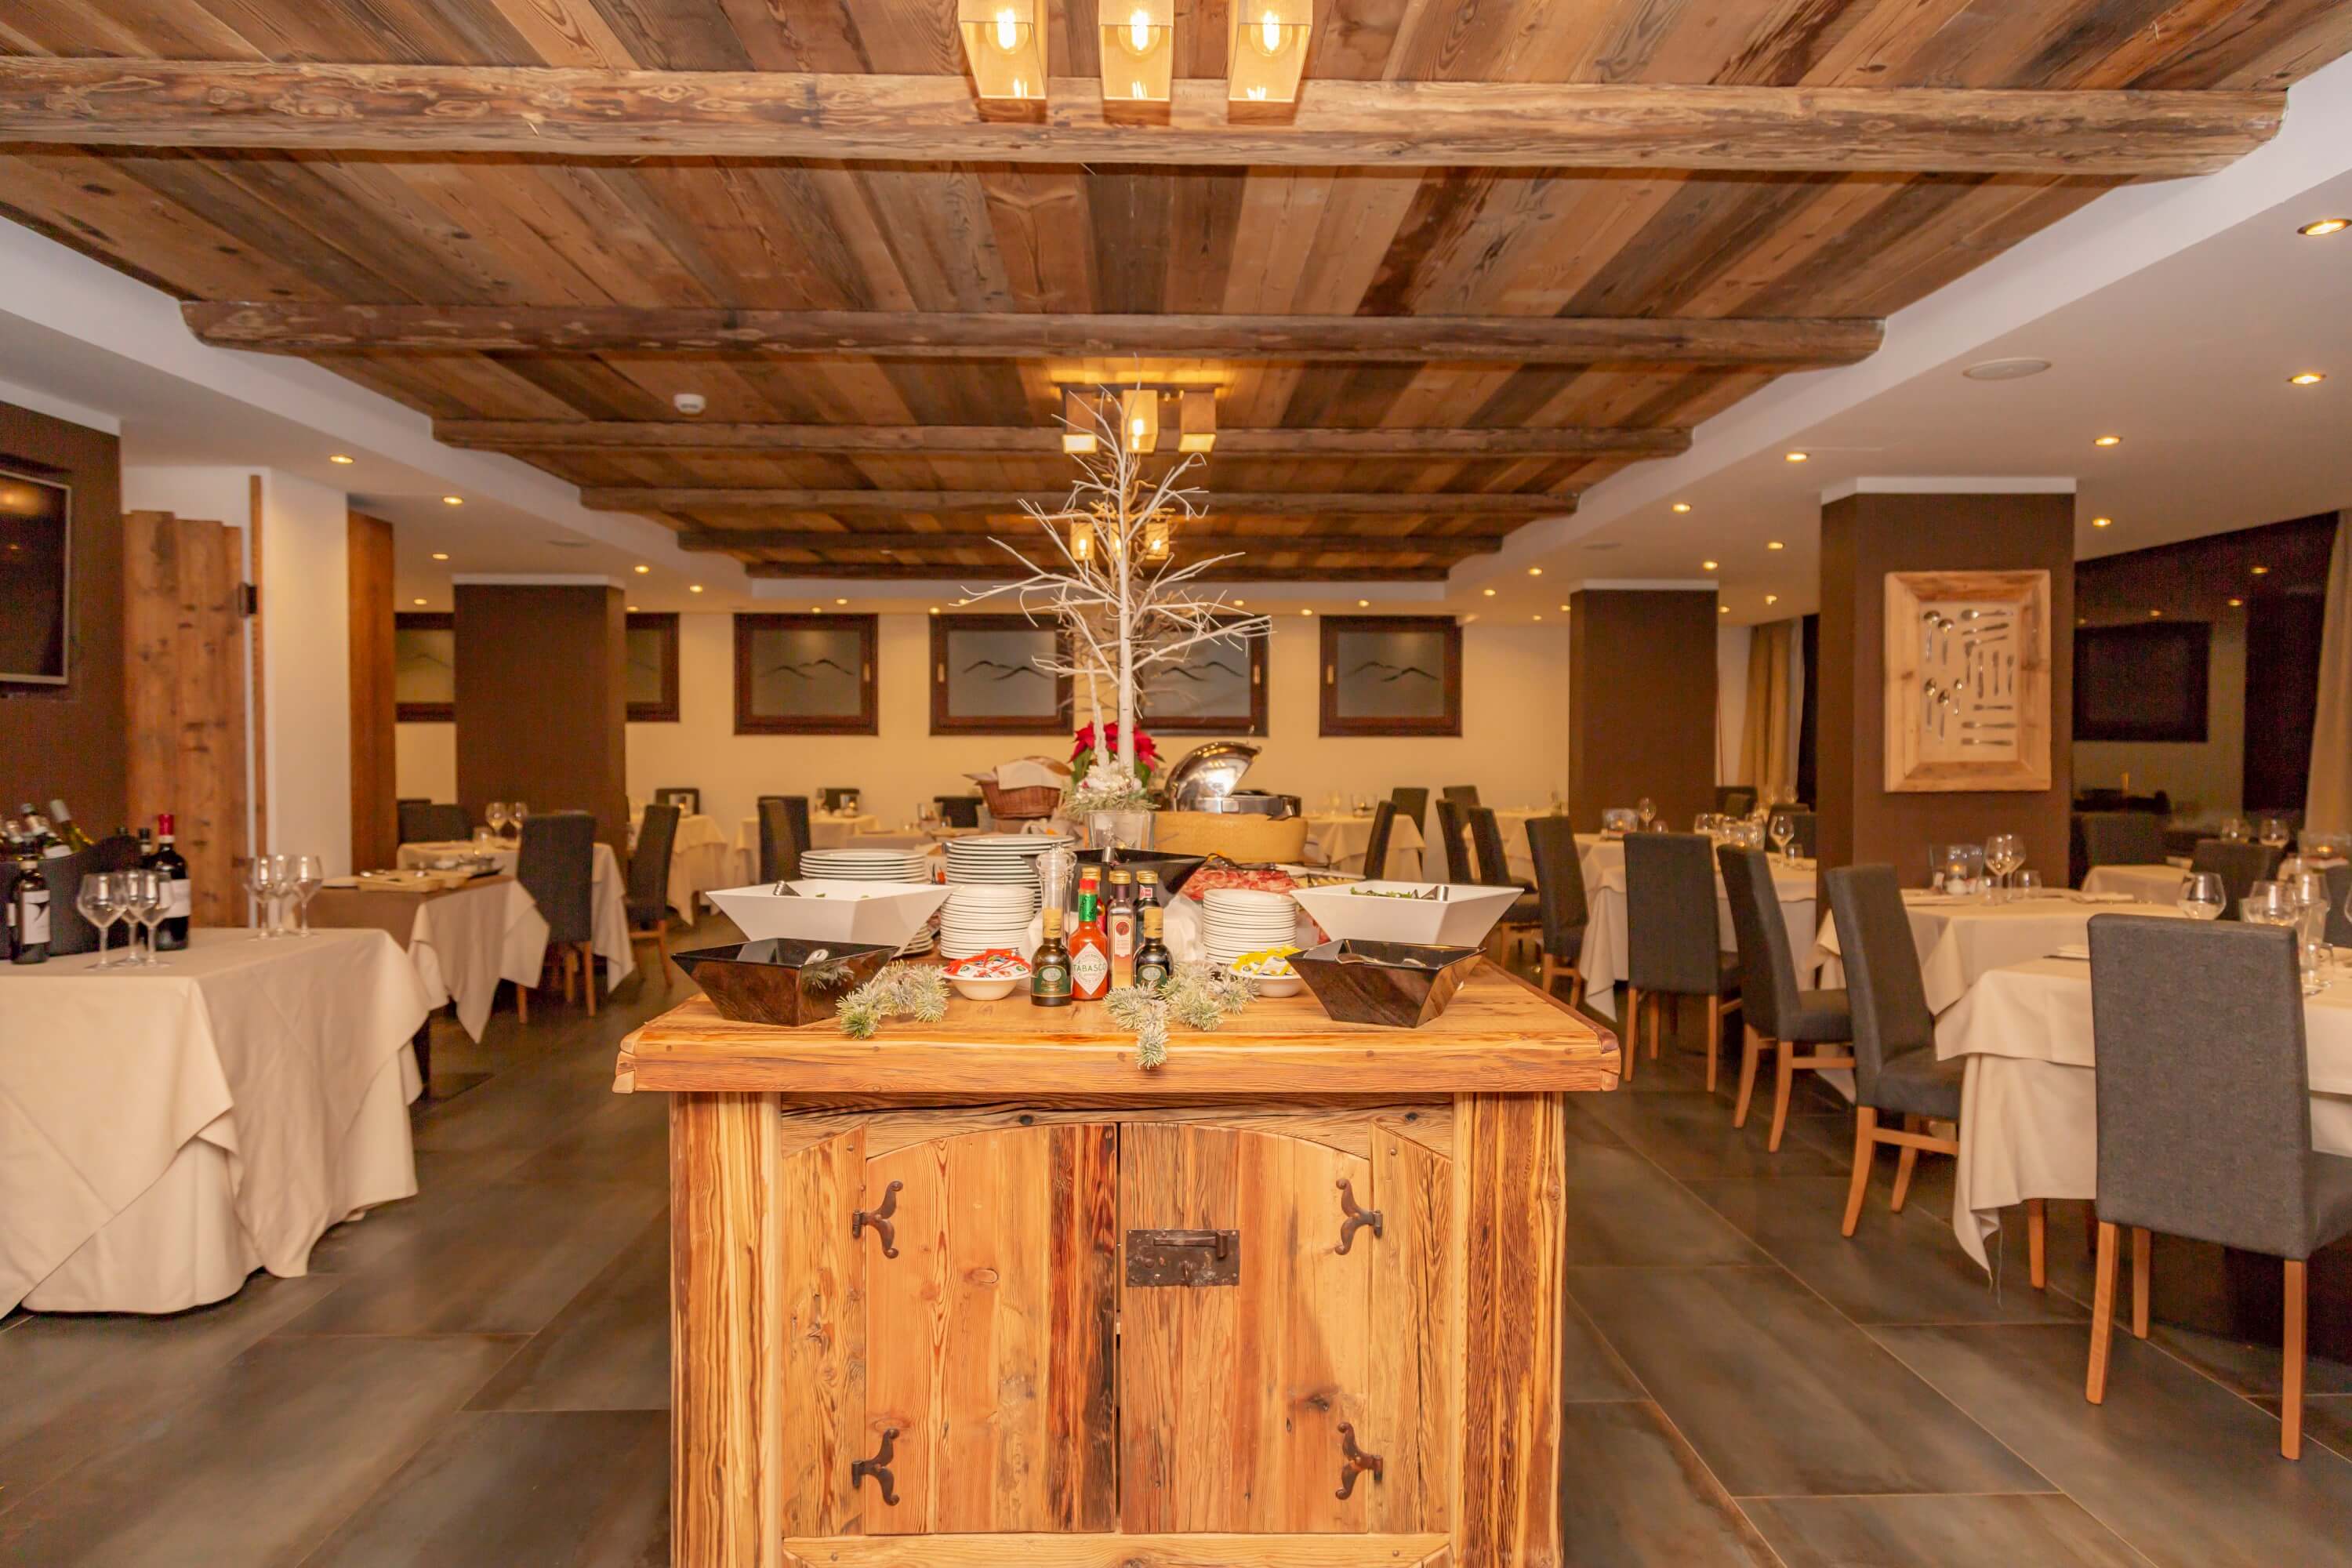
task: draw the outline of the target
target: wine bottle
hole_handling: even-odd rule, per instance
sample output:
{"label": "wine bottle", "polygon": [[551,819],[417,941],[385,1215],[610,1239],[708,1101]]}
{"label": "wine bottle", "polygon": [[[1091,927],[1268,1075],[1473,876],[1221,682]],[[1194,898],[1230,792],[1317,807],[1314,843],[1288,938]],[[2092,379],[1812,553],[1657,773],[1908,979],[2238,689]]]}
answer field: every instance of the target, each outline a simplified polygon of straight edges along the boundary
{"label": "wine bottle", "polygon": [[65,802],[60,797],[50,800],[50,816],[55,833],[72,853],[90,848],[92,841],[72,818]]}
{"label": "wine bottle", "polygon": [[39,859],[29,855],[20,858],[17,877],[9,896],[9,920],[12,930],[10,962],[22,965],[46,963],[49,955],[51,917],[49,886]]}
{"label": "wine bottle", "polygon": [[173,815],[164,812],[156,818],[157,843],[154,851],[142,862],[146,868],[164,873],[170,879],[170,897],[165,919],[154,929],[153,943],[158,950],[180,950],[188,947],[192,910],[192,889],[187,860],[175,848]]}

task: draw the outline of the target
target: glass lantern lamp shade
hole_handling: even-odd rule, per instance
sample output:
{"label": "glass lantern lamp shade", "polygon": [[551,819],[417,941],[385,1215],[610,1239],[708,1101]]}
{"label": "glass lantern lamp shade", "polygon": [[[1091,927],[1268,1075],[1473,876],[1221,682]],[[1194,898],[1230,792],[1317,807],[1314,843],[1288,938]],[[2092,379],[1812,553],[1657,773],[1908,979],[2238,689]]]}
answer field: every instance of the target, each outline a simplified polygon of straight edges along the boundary
{"label": "glass lantern lamp shade", "polygon": [[1174,0],[1112,0],[1100,8],[1102,93],[1106,102],[1167,102],[1171,95],[1173,53]]}
{"label": "glass lantern lamp shade", "polygon": [[1130,388],[1121,395],[1120,427],[1126,449],[1132,453],[1152,452],[1158,446],[1160,422],[1159,392],[1150,388]]}
{"label": "glass lantern lamp shade", "polygon": [[1083,564],[1094,560],[1097,537],[1095,527],[1089,521],[1078,520],[1069,523],[1067,542],[1069,556],[1075,563]]}
{"label": "glass lantern lamp shade", "polygon": [[1181,394],[1179,404],[1180,423],[1178,447],[1179,452],[1205,453],[1213,450],[1216,430],[1215,395],[1212,388],[1187,389]]}
{"label": "glass lantern lamp shade", "polygon": [[1096,452],[1098,445],[1097,415],[1093,401],[1076,390],[1066,389],[1064,394],[1062,448],[1066,455],[1090,455]]}
{"label": "glass lantern lamp shade", "polygon": [[1041,0],[959,0],[958,18],[978,97],[984,100],[1043,100],[1046,93],[1045,50],[1038,18]]}
{"label": "glass lantern lamp shade", "polygon": [[1170,559],[1171,552],[1171,531],[1170,522],[1162,513],[1155,512],[1146,519],[1142,553],[1144,561],[1151,564],[1164,563]]}
{"label": "glass lantern lamp shade", "polygon": [[1232,10],[1232,35],[1229,59],[1229,101],[1295,103],[1303,74],[1312,16],[1312,0],[1234,0]]}

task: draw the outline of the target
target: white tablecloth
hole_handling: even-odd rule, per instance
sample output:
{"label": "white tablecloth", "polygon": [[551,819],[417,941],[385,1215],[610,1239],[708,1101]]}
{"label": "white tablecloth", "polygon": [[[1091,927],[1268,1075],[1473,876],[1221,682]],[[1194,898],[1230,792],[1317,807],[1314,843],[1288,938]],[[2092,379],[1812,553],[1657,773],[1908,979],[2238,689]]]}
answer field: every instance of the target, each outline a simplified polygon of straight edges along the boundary
{"label": "white tablecloth", "polygon": [[2081,890],[2093,895],[2124,894],[2139,902],[2172,907],[2188,872],[2169,865],[2116,864],[2093,868],[2085,874]]}
{"label": "white tablecloth", "polygon": [[[1496,816],[1511,877],[1523,882],[1533,883],[1535,877],[1533,855],[1526,829],[1528,821],[1553,814],[1549,807],[1535,808],[1496,808]],[[1475,860],[1475,844],[1472,852]]]}
{"label": "white tablecloth", "polygon": [[[1303,857],[1307,864],[1361,873],[1373,822],[1372,816],[1310,814]],[[1423,838],[1418,826],[1400,815],[1392,822],[1384,877],[1401,880],[1423,879]]]}
{"label": "white tablecloth", "polygon": [[[593,846],[592,895],[592,952],[605,961],[604,975],[608,992],[635,969],[628,931],[625,880],[612,846],[600,840]],[[399,846],[398,863],[403,868],[425,865],[435,857],[476,852],[473,844],[462,842],[424,842]],[[510,876],[515,872],[518,852],[510,847],[493,850],[500,870]]]}
{"label": "white tablecloth", "polygon": [[[2094,1033],[2089,964],[2081,961],[2047,958],[1989,970],[1937,1026],[1937,1057],[1966,1061],[1953,1221],[1961,1245],[1981,1265],[1989,1266],[1987,1245],[2001,1209],[2027,1199],[2094,1199],[2096,1195],[2096,1115]],[[2352,982],[2341,980],[2305,1004],[2314,1146],[2325,1152],[2352,1155]]]}
{"label": "white tablecloth", "polygon": [[[458,1021],[474,1040],[483,1037],[501,979],[525,986],[536,984],[542,972],[549,929],[528,891],[511,878],[486,879],[467,887],[427,896],[362,890],[372,906],[394,899],[415,906],[409,930],[397,933],[433,1006],[454,1002]],[[344,919],[332,897],[341,885],[331,885],[310,908],[313,923],[324,927],[386,929],[354,908]]]}
{"label": "white tablecloth", "polygon": [[[1979,898],[1955,899],[1906,889],[1904,895],[1915,942],[1921,962],[1926,999],[1931,1010],[1939,1015],[1958,1003],[1981,974],[1994,969],[2049,955],[2066,946],[2084,944],[2088,920],[2103,910],[2128,907],[2137,914],[2175,913],[2121,900],[2101,904],[2064,892],[1998,905]],[[1818,968],[1820,986],[1833,988],[1843,985],[1843,972],[1834,920],[1823,917],[1808,961]]]}
{"label": "white tablecloth", "polygon": [[740,885],[734,879],[738,858],[717,820],[707,815],[681,816],[673,844],[667,899],[668,907],[690,921],[696,917],[698,896],[710,889]]}
{"label": "white tablecloth", "polygon": [[[1587,871],[1589,922],[1578,968],[1586,984],[1587,1005],[1613,1016],[1614,985],[1626,977],[1628,944],[1624,869],[1621,845],[1600,845],[1586,858],[1588,865],[1600,868],[1598,876]],[[1774,860],[1772,872],[1792,952],[1805,948],[1815,927],[1816,870],[1810,865],[1794,867]],[[1719,947],[1727,952],[1738,950],[1727,895],[1717,871]],[[1606,850],[1615,849],[1615,865],[1609,865]]]}
{"label": "white tablecloth", "polygon": [[404,1103],[422,1089],[408,1041],[430,1010],[425,989],[396,943],[379,930],[320,931],[307,938],[257,942],[242,931],[199,929],[163,968],[94,971],[95,953],[0,973],[0,1310],[174,1311],[232,1295],[257,1266],[286,1278],[304,1274],[310,1247],[328,1227],[363,1207],[413,1194],[416,1189]]}

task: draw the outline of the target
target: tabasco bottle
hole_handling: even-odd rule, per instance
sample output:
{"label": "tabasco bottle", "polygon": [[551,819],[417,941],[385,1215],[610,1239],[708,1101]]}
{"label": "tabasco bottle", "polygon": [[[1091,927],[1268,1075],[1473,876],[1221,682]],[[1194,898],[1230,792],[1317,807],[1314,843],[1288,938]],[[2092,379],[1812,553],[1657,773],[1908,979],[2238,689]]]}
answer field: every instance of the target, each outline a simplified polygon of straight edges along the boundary
{"label": "tabasco bottle", "polygon": [[1137,912],[1134,886],[1130,872],[1124,868],[1112,868],[1109,873],[1110,889],[1108,907],[1105,915],[1105,931],[1110,948],[1114,985],[1132,984],[1137,940]]}
{"label": "tabasco bottle", "polygon": [[1082,881],[1078,900],[1078,924],[1069,936],[1071,994],[1076,1001],[1097,1001],[1106,997],[1112,983],[1112,951],[1100,921],[1098,885],[1091,879]]}
{"label": "tabasco bottle", "polygon": [[1043,939],[1032,960],[1032,1002],[1036,1006],[1067,1006],[1072,1000],[1070,954],[1063,942],[1061,931],[1063,910],[1050,904],[1043,910]]}

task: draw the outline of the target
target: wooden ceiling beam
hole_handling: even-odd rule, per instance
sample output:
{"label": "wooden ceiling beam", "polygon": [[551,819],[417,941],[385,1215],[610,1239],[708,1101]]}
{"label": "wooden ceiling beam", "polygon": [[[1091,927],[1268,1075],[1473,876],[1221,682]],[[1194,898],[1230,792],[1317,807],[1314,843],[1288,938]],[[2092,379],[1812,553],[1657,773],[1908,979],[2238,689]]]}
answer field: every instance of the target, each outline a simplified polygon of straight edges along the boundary
{"label": "wooden ceiling beam", "polygon": [[[445,444],[468,449],[541,452],[655,451],[672,453],[848,453],[1060,456],[1063,432],[1057,428],[1007,426],[848,426],[667,421],[439,419],[434,424],[435,437]],[[1221,426],[1213,457],[1321,456],[1361,458],[1670,457],[1687,451],[1691,437],[1687,429],[1665,427],[1459,428],[1240,428]]]}
{"label": "wooden ceiling beam", "polygon": [[658,352],[840,355],[960,360],[1119,357],[1388,363],[1710,364],[1790,370],[1843,365],[1867,357],[1881,345],[1883,323],[1865,319],[1197,315],[1176,314],[1086,315],[1003,312],[796,311],[696,308],[422,305],[200,301],[183,303],[183,316],[200,340],[215,346],[297,353],[338,351],[581,353]]}
{"label": "wooden ceiling beam", "polygon": [[[965,531],[935,532],[818,531],[777,529],[686,531],[676,537],[677,548],[689,552],[725,552],[772,549],[887,552],[901,554],[925,551],[993,549],[998,533]],[[1270,552],[1444,553],[1473,554],[1498,552],[1506,537],[1498,534],[1355,535],[1343,533],[1281,534],[1206,534],[1180,532],[1173,540],[1178,554],[1194,557],[1231,551],[1258,551]],[[1017,537],[1009,542],[1028,543]]]}
{"label": "wooden ceiling beam", "polygon": [[[751,510],[813,513],[986,513],[1018,515],[1025,503],[1051,511],[1068,500],[1068,490],[996,491],[652,487],[582,487],[580,500],[590,510],[650,512]],[[1210,492],[1219,516],[1413,516],[1446,514],[1525,518],[1570,514],[1576,509],[1574,496],[1517,493],[1301,492]]]}
{"label": "wooden ceiling beam", "polygon": [[1997,173],[2148,177],[2210,174],[2273,136],[2286,100],[2280,92],[1310,80],[1293,111],[1231,110],[1222,79],[1181,79],[1161,124],[1107,121],[1097,79],[1054,78],[1036,109],[984,118],[963,76],[593,69],[576,68],[322,64],[10,57],[0,60],[0,141],[149,147],[500,153],[582,157],[673,155],[871,161],[1345,166],[1627,167],[1712,170]]}
{"label": "wooden ceiling beam", "polygon": [[[920,581],[979,585],[1014,579],[1022,574],[999,566],[959,566],[955,564],[752,562],[746,564],[745,575],[753,579],[850,579],[886,582]],[[1385,566],[1353,567],[1342,566],[1282,567],[1253,564],[1244,561],[1213,568],[1199,580],[1205,583],[1414,582],[1444,582],[1450,569],[1449,563],[1407,567]]]}

